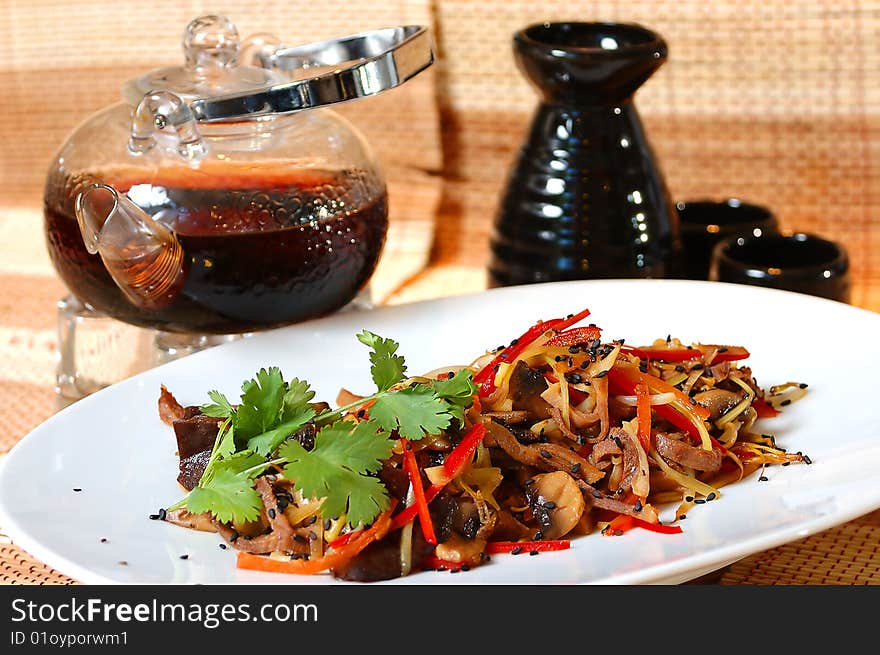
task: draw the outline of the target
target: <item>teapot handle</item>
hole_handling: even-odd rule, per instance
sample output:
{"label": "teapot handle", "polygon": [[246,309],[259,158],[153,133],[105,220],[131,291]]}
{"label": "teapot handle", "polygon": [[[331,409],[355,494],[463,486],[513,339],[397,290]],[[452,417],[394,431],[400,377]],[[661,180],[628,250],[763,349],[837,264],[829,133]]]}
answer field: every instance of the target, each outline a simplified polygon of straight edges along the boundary
{"label": "teapot handle", "polygon": [[192,164],[197,164],[207,153],[207,145],[200,135],[196,121],[190,108],[183,100],[174,94],[166,91],[159,91],[146,94],[135,110],[128,147],[132,154],[141,154],[153,148],[156,143],[155,133],[170,125],[176,132],[178,153]]}
{"label": "teapot handle", "polygon": [[[244,43],[242,49],[250,61],[240,62],[273,70],[293,80],[253,92],[200,99],[189,103],[194,119],[206,122],[298,111],[374,95],[402,84],[430,66],[434,60],[433,43],[428,29],[417,24],[376,30],[322,42],[287,48],[275,43],[272,37],[257,35]],[[334,67],[331,71],[300,79],[292,79],[296,74],[314,67]]]}

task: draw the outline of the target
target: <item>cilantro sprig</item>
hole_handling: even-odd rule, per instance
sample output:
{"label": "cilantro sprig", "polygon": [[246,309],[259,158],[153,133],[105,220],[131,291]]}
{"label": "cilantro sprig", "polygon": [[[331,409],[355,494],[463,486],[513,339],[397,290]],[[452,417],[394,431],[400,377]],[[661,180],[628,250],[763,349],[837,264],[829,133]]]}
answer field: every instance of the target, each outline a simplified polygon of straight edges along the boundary
{"label": "cilantro sprig", "polygon": [[[231,403],[224,394],[214,389],[207,394],[211,402],[200,407],[203,414],[223,420],[205,471],[196,488],[169,510],[182,507],[193,513],[208,512],[222,522],[242,523],[259,519],[262,504],[253,480],[271,468],[281,473],[307,498],[323,498],[319,512],[324,519],[345,515],[350,526],[370,523],[390,505],[387,489],[376,475],[399,437],[413,442],[444,431],[455,420],[462,422],[477,390],[469,369],[464,369],[445,379],[426,381],[422,379],[404,386],[407,367],[397,342],[364,330],[356,338],[370,349],[371,373],[377,392],[342,407],[317,412],[311,402],[316,395],[307,382],[295,378],[286,382],[278,367],[264,368],[244,383],[238,404]],[[316,431],[313,448],[308,450],[293,436],[311,423]],[[360,421],[350,418],[347,412],[368,406],[368,416]]]}

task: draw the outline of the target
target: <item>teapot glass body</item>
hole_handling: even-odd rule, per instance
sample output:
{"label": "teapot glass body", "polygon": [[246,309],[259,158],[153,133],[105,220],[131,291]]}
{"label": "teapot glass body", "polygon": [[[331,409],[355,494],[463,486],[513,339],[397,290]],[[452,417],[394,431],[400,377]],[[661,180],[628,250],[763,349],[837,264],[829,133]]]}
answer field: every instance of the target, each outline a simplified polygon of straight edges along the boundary
{"label": "teapot glass body", "polygon": [[[131,324],[173,332],[211,334],[239,333],[279,326],[327,314],[348,304],[365,287],[379,260],[387,229],[387,193],[384,177],[367,144],[354,127],[329,109],[202,124],[198,127],[201,151],[196,159],[182,156],[180,130],[157,122],[152,147],[139,150],[130,146],[136,109],[122,102],[91,116],[64,143],[50,165],[44,193],[44,223],[48,249],[58,273],[74,295],[92,309]],[[139,245],[137,229],[128,234],[112,216],[114,205],[101,215],[90,215],[96,245],[89,251],[75,207],[81,192],[95,185],[108,185],[144,214],[141,230],[156,226],[171,238],[172,258],[159,258]],[[102,245],[99,237],[102,232],[114,232]]]}

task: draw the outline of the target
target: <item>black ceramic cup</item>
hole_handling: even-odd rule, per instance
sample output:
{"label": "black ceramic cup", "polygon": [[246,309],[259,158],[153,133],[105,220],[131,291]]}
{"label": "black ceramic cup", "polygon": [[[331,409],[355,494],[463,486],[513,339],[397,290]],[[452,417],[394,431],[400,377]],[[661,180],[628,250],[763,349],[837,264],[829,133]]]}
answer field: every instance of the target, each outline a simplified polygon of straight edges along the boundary
{"label": "black ceramic cup", "polygon": [[813,234],[797,233],[792,235],[770,234],[730,237],[718,243],[713,251],[711,260],[709,280],[728,282],[774,288],[818,296],[841,302],[850,302],[851,285],[847,253],[841,245]]}
{"label": "black ceramic cup", "polygon": [[734,236],[773,234],[778,232],[778,222],[773,213],[766,207],[741,201],[735,198],[730,198],[718,201],[705,199],[678,202],[679,230],[683,248],[685,277],[689,279],[702,280],[708,279],[711,256],[715,245],[722,240]]}

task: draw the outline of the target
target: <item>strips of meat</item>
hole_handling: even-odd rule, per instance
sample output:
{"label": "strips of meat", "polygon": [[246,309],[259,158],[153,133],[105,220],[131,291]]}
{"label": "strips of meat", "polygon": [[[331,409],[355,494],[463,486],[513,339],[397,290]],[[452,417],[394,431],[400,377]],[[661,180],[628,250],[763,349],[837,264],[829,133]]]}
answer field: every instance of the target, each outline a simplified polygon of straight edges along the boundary
{"label": "strips of meat", "polygon": [[657,433],[654,437],[657,451],[661,456],[682,466],[700,471],[714,473],[720,469],[722,458],[721,452],[715,449],[709,451],[700,447],[692,446],[679,439],[663,433]]}
{"label": "strips of meat", "polygon": [[270,553],[276,551],[291,552],[301,554],[309,553],[308,541],[295,538],[296,533],[284,513],[279,509],[276,497],[266,477],[259,477],[255,482],[255,488],[260,494],[264,506],[263,513],[271,528],[271,532],[249,539],[239,536],[235,530],[219,522],[214,522],[217,530],[226,541],[236,549],[255,554]]}
{"label": "strips of meat", "polygon": [[161,385],[160,394],[158,405],[159,414],[162,421],[167,425],[172,426],[175,420],[182,420],[185,416],[186,410],[167,389],[164,385]]}
{"label": "strips of meat", "polygon": [[508,429],[496,422],[490,421],[487,425],[486,445],[500,447],[513,459],[522,463],[547,471],[561,470],[567,471],[574,477],[582,479],[589,483],[595,482],[603,477],[604,473],[596,468],[585,459],[569,449],[555,444],[545,443],[530,445],[522,445]]}
{"label": "strips of meat", "polygon": [[632,505],[612,497],[605,495],[590,485],[581,480],[576,480],[588,507],[593,507],[635,517],[655,524],[659,519],[656,510],[651,505],[633,504]]}

